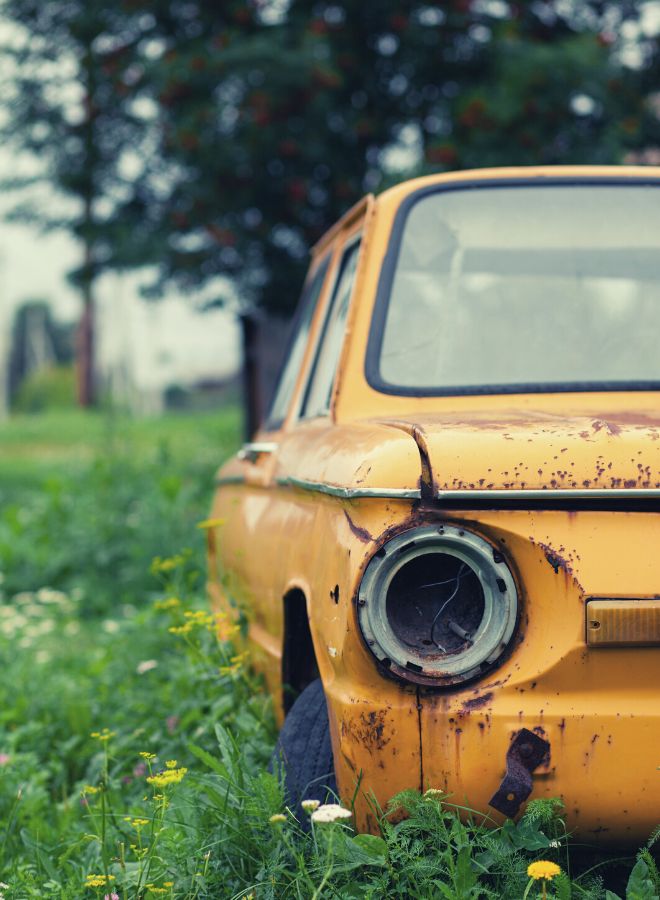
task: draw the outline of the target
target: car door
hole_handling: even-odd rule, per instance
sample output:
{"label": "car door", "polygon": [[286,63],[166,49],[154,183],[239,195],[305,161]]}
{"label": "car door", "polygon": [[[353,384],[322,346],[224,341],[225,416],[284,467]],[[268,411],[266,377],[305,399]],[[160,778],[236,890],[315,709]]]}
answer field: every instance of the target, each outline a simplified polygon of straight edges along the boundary
{"label": "car door", "polygon": [[248,622],[251,649],[255,666],[265,674],[271,689],[276,690],[280,674],[282,615],[277,574],[281,569],[282,554],[281,545],[286,526],[286,503],[278,500],[274,475],[279,449],[308,360],[329,282],[332,276],[334,246],[314,257],[304,285],[293,326],[291,338],[266,421],[258,432],[220,472],[213,512],[221,524],[209,536],[209,590],[217,608],[237,607],[244,612]]}

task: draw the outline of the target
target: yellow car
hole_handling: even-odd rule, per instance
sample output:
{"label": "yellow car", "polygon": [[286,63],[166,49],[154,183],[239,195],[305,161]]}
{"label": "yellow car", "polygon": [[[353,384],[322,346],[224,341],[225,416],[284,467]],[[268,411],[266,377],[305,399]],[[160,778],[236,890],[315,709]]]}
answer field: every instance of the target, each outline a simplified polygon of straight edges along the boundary
{"label": "yellow car", "polygon": [[318,796],[327,785],[355,806],[358,828],[375,828],[374,807],[404,788],[441,789],[456,803],[499,820],[518,814],[530,797],[563,797],[569,826],[586,838],[643,840],[660,819],[660,169],[623,167],[485,169],[412,180],[359,203],[315,246],[287,359],[264,428],[218,474],[213,514],[225,522],[209,533],[209,589],[214,607],[243,616],[254,667],[262,672],[284,724],[280,743],[293,799]]}

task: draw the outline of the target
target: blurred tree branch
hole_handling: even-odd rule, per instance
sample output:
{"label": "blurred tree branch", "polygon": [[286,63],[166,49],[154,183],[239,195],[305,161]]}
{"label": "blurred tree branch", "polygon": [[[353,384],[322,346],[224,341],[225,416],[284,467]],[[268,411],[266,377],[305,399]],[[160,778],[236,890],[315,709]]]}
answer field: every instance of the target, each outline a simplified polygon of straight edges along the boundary
{"label": "blurred tree branch", "polygon": [[[37,159],[41,175],[70,201],[65,216],[23,201],[14,212],[43,227],[65,227],[82,242],[82,263],[71,276],[79,286],[88,316],[86,341],[91,345],[94,283],[103,270],[155,264],[159,272],[154,294],[170,282],[191,290],[227,277],[237,286],[243,310],[256,305],[287,315],[294,305],[309,247],[365,190],[377,190],[409,174],[487,165],[620,162],[625,153],[638,153],[658,143],[658,42],[642,28],[649,2],[457,0],[399,3],[388,0],[222,0],[122,0],[108,6],[96,0],[3,0],[2,11],[17,29],[5,51],[12,68],[6,87],[4,139]],[[19,174],[12,187],[27,187]]]}

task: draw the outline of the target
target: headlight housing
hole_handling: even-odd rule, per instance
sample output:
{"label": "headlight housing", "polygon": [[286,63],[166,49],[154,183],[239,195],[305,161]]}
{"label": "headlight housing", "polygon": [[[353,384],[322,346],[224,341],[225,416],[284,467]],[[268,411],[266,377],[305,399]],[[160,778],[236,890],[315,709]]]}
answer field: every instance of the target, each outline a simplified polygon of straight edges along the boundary
{"label": "headlight housing", "polygon": [[358,592],[358,617],[361,630],[369,648],[382,665],[401,678],[420,684],[447,686],[458,684],[483,674],[494,666],[507,649],[515,630],[518,614],[518,594],[513,576],[502,554],[479,535],[452,525],[433,525],[420,527],[397,535],[382,547],[368,563]]}

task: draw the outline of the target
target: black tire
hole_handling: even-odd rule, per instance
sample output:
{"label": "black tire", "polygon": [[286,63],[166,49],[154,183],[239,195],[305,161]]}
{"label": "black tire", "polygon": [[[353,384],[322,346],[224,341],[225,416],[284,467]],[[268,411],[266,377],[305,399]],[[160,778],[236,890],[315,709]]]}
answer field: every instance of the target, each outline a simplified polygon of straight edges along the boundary
{"label": "black tire", "polygon": [[331,802],[336,794],[336,783],[330,735],[326,700],[320,679],[316,679],[305,688],[293,704],[284,722],[272,760],[272,769],[284,779],[286,802],[297,816],[303,826],[308,822],[308,815],[301,810],[301,800],[314,799],[323,803],[330,795]]}

